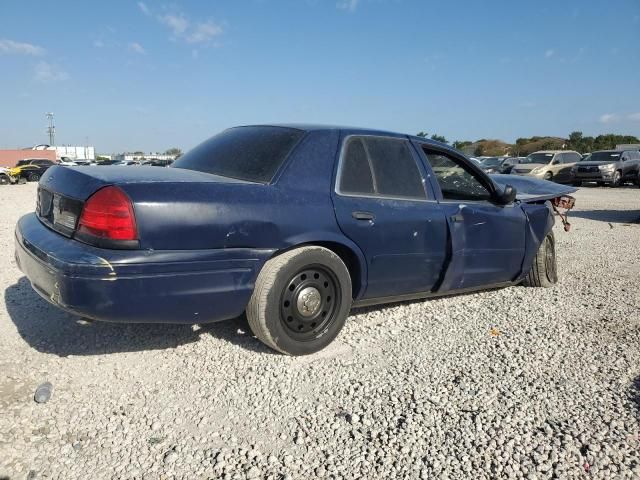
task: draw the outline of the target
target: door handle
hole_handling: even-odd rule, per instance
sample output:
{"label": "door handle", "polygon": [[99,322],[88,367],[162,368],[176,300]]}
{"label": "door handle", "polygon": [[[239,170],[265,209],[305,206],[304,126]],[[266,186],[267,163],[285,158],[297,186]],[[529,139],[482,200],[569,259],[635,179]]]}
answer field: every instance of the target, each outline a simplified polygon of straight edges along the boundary
{"label": "door handle", "polygon": [[375,219],[375,215],[373,213],[361,211],[355,211],[353,212],[352,213],[352,217],[357,220],[373,221]]}
{"label": "door handle", "polygon": [[450,217],[450,219],[455,223],[459,223],[463,222],[464,219],[462,214],[456,214]]}

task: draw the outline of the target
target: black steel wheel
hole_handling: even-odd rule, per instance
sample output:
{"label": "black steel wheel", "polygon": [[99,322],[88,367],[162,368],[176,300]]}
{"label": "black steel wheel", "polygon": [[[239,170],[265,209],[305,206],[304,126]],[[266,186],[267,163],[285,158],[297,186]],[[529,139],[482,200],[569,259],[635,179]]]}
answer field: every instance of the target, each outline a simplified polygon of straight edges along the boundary
{"label": "black steel wheel", "polygon": [[323,331],[334,319],[338,312],[336,306],[340,304],[340,293],[335,275],[320,265],[314,265],[295,274],[287,283],[282,295],[280,316],[282,323],[292,337],[300,341],[304,341],[315,338],[319,332]]}
{"label": "black steel wheel", "polygon": [[303,355],[317,352],[331,343],[343,327],[352,303],[352,290],[350,274],[340,257],[330,250],[317,246],[305,246],[286,252],[267,261],[258,276],[246,313],[251,328],[256,337],[275,350],[292,355]]}

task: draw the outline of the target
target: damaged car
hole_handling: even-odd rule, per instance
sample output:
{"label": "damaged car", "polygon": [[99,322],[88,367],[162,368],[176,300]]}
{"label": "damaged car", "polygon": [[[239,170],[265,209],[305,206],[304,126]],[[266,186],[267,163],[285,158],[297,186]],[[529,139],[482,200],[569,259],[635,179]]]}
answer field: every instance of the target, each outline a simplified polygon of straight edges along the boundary
{"label": "damaged car", "polygon": [[342,329],[352,307],[434,297],[520,284],[545,288],[558,282],[553,228],[557,206],[571,206],[573,188],[531,178],[488,174],[458,151],[428,139],[377,130],[305,125],[265,125],[230,128],[184,154],[169,168],[152,167],[141,169],[115,166],[108,168],[50,167],[40,181],[35,212],[20,218],[15,231],[16,261],[37,292],[48,301],[73,314],[100,321],[197,324],[231,319],[245,313],[254,335],[271,348],[286,354],[299,355],[314,353],[330,344]]}

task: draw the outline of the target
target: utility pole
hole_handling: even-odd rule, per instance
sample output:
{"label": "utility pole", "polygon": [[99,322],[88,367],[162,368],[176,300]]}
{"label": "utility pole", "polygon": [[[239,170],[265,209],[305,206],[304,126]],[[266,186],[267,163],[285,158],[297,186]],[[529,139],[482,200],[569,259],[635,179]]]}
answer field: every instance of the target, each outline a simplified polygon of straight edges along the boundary
{"label": "utility pole", "polygon": [[49,145],[51,146],[55,146],[55,135],[54,114],[51,112],[47,112],[46,115],[48,122],[47,132],[49,136]]}

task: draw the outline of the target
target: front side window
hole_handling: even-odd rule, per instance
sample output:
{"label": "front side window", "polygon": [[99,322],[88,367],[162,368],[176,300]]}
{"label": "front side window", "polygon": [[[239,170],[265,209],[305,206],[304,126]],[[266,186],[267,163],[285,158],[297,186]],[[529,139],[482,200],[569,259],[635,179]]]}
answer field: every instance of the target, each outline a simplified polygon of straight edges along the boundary
{"label": "front side window", "polygon": [[425,199],[426,197],[421,175],[407,141],[399,139],[363,136],[349,138],[345,147],[342,162],[339,183],[339,192],[345,194],[390,197],[404,199]]}
{"label": "front side window", "polygon": [[533,153],[528,156],[522,163],[529,164],[550,164],[551,160],[553,159],[554,155],[553,153]]}
{"label": "front side window", "polygon": [[462,166],[462,162],[452,157],[436,151],[425,150],[425,153],[439,184],[444,200],[468,201],[481,200],[490,200],[491,194],[476,176],[476,175]]}
{"label": "front side window", "polygon": [[231,128],[205,141],[182,156],[172,164],[172,168],[183,168],[226,177],[261,183],[269,183],[294,147],[304,134],[300,129],[265,126]]}

